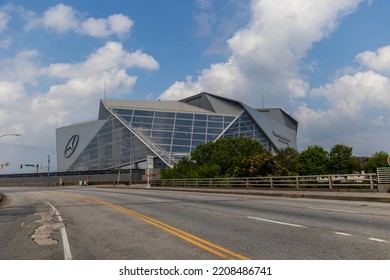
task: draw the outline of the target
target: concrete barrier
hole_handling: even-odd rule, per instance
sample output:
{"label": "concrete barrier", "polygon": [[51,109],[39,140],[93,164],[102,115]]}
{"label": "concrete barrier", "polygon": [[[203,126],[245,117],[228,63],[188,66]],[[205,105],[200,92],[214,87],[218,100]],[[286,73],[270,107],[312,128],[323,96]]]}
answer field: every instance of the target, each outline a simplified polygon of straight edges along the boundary
{"label": "concrete barrier", "polygon": [[390,191],[390,184],[378,184],[378,192],[389,193]]}

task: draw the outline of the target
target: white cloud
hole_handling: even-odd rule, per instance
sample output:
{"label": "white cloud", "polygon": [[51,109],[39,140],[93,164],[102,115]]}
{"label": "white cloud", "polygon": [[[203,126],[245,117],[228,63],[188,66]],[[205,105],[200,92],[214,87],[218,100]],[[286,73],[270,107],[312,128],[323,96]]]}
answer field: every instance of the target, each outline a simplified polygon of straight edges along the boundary
{"label": "white cloud", "polygon": [[349,68],[348,74],[343,74],[327,84],[313,89],[300,72],[304,59],[314,43],[322,40],[336,30],[343,17],[357,9],[362,0],[327,1],[283,0],[252,0],[252,17],[250,23],[244,28],[235,33],[227,42],[231,54],[225,62],[211,65],[195,77],[188,76],[186,80],[173,83],[159,98],[166,99],[179,99],[201,91],[205,91],[241,100],[255,107],[261,105],[259,96],[264,89],[265,104],[269,107],[281,107],[290,111],[299,122],[298,141],[300,149],[316,144],[329,148],[341,142],[354,147],[354,151],[360,155],[369,155],[376,151],[389,149],[388,142],[383,140],[390,128],[390,88],[389,67],[390,47],[386,46],[375,51],[364,52],[356,56],[356,60],[371,70],[365,71]]}
{"label": "white cloud", "polygon": [[109,18],[95,18],[91,17],[85,20],[82,18],[81,13],[76,10],[72,7],[61,3],[46,10],[42,15],[42,17],[38,17],[34,14],[30,14],[24,18],[27,20],[26,29],[29,30],[42,26],[47,29],[55,33],[62,34],[69,32],[73,32],[99,38],[104,38],[115,35],[121,38],[129,35],[131,29],[133,25],[133,21],[125,15],[121,14],[114,14],[107,17]]}
{"label": "white cloud", "polygon": [[6,49],[11,45],[12,41],[12,39],[8,37],[6,38],[0,38],[0,49]]}
{"label": "white cloud", "polygon": [[82,32],[89,35],[93,37],[106,37],[110,36],[114,34],[120,37],[123,37],[129,34],[131,28],[134,22],[126,16],[120,14],[116,14],[108,17],[108,19],[99,19],[91,18],[81,23]]}
{"label": "white cloud", "polygon": [[361,53],[356,56],[356,60],[365,66],[376,71],[390,73],[390,46],[387,46],[380,48],[374,52],[372,51],[366,51]]}
{"label": "white cloud", "polygon": [[170,100],[177,100],[193,95],[194,93],[198,93],[204,91],[204,90],[200,85],[198,82],[194,83],[191,76],[187,76],[185,82],[176,82],[164,93],[163,98]]}
{"label": "white cloud", "polygon": [[7,30],[9,22],[11,19],[11,17],[7,12],[3,11],[0,10],[0,49],[4,49],[8,48],[11,44],[12,43],[12,39],[10,37],[6,36],[3,37],[2,34],[4,32]]}
{"label": "white cloud", "polygon": [[351,146],[355,146],[357,152],[362,155],[370,155],[375,151],[386,150],[387,141],[377,137],[378,131],[390,131],[390,78],[374,72],[375,71],[368,71],[366,72],[358,72],[352,75],[344,75],[325,85],[311,90],[310,95],[313,99],[317,98],[321,98],[326,101],[326,107],[317,109],[311,108],[307,105],[303,105],[297,109],[295,116],[299,119],[302,136],[300,140],[302,148],[313,143],[325,143],[329,142],[327,148],[342,141]]}
{"label": "white cloud", "polygon": [[101,19],[89,18],[89,19],[85,21],[81,24],[83,31],[93,37],[106,37],[110,35],[109,27],[108,25],[108,21],[105,19]]}
{"label": "white cloud", "polygon": [[50,8],[43,13],[42,20],[43,25],[47,28],[56,32],[60,33],[64,33],[70,31],[77,31],[79,28],[79,22],[76,16],[76,11],[71,7],[62,3]]}
{"label": "white cloud", "polygon": [[0,59],[0,63],[3,67],[0,67],[0,81],[7,81],[14,82],[22,84],[36,84],[37,80],[36,81],[37,75],[37,65],[35,64],[35,60],[39,53],[35,50],[29,50],[27,51],[23,51],[17,54],[15,57],[11,58]]}
{"label": "white cloud", "polygon": [[216,15],[214,11],[213,10],[213,6],[212,1],[208,0],[197,0],[196,3],[200,10],[196,13],[195,13],[193,17],[195,22],[196,30],[196,35],[201,37],[210,35],[211,32],[213,27],[216,22]]}
{"label": "white cloud", "polygon": [[[158,62],[151,56],[140,51],[130,52],[124,49],[121,43],[115,42],[108,42],[89,56],[83,61],[75,63],[59,63],[41,66],[41,57],[37,51],[25,51],[12,58],[1,60],[0,78],[0,133],[16,132],[21,133],[23,139],[17,141],[21,147],[34,147],[34,150],[49,152],[54,156],[55,136],[55,129],[61,126],[90,119],[96,119],[99,100],[103,98],[105,86],[108,98],[128,98],[137,80],[136,76],[126,73],[132,69],[158,70],[159,66]],[[47,90],[39,92],[33,90],[38,81],[41,84],[51,84]],[[1,145],[0,154],[8,154]],[[2,144],[13,139],[8,138],[2,140]]]}
{"label": "white cloud", "polygon": [[[15,83],[4,81],[0,81],[0,104],[4,105],[9,104],[15,103],[20,101],[24,95],[24,90],[23,86],[19,83]],[[1,120],[4,121],[4,119]]]}
{"label": "white cloud", "polygon": [[313,90],[313,95],[325,97],[331,105],[343,111],[343,113],[352,116],[356,116],[360,114],[363,106],[371,108],[390,108],[390,79],[387,77],[372,71],[365,72],[358,72],[353,75],[346,75],[339,78],[332,82],[333,83]]}
{"label": "white cloud", "polygon": [[0,33],[4,31],[7,28],[8,24],[8,23],[11,18],[7,13],[0,11]]}
{"label": "white cloud", "polygon": [[293,1],[283,0],[253,0],[251,6],[252,18],[248,26],[235,33],[227,42],[231,54],[227,62],[212,65],[207,69],[203,70],[199,76],[188,83],[184,82],[176,82],[162,94],[160,98],[180,98],[178,91],[178,85],[183,91],[183,97],[193,88],[203,90],[234,98],[239,89],[241,101],[253,103],[264,88],[267,104],[274,106],[285,106],[295,98],[305,96],[308,88],[307,83],[300,73],[300,63],[313,43],[321,40],[335,30],[342,16],[355,10],[361,0],[327,1],[328,0],[315,1],[297,0]]}
{"label": "white cloud", "polygon": [[108,17],[108,22],[112,33],[115,34],[120,37],[128,35],[128,34],[130,30],[133,25],[133,21],[126,16],[122,14],[115,14]]}
{"label": "white cloud", "polygon": [[124,50],[122,44],[117,42],[107,42],[105,46],[99,49],[94,53],[89,56],[87,60],[81,63],[68,64],[62,63],[52,64],[45,68],[41,69],[41,73],[54,77],[65,78],[71,78],[88,77],[97,72],[109,71],[118,67],[127,68],[137,68],[149,70],[155,70],[159,69],[159,64],[153,57],[138,50],[131,53]]}

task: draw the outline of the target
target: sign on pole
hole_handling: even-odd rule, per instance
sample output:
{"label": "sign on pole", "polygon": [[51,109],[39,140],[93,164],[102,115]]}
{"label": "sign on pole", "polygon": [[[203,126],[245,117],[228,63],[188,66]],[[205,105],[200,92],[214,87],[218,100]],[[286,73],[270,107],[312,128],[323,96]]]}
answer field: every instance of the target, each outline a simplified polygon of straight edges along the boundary
{"label": "sign on pole", "polygon": [[147,159],[147,168],[149,169],[153,169],[154,167],[154,160],[153,162],[154,157],[152,156],[148,156]]}
{"label": "sign on pole", "polygon": [[150,188],[150,169],[153,169],[154,167],[154,157],[149,155],[147,157],[147,188]]}

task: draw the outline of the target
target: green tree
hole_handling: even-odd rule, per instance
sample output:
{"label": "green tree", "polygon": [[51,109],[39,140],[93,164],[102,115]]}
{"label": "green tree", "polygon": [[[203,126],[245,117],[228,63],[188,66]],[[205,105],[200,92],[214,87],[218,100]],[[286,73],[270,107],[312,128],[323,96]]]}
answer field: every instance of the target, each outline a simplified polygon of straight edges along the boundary
{"label": "green tree", "polygon": [[205,164],[202,165],[198,167],[197,173],[197,177],[200,178],[216,178],[221,177],[221,169],[218,165],[205,163]]}
{"label": "green tree", "polygon": [[181,160],[170,169],[165,169],[161,170],[161,178],[164,179],[177,179],[194,178],[198,177],[198,173],[197,172],[199,168],[199,167],[195,162],[191,161],[186,158],[182,158]]}
{"label": "green tree", "polygon": [[275,157],[276,162],[282,167],[286,169],[291,173],[297,174],[298,172],[298,168],[299,152],[295,149],[291,147],[285,147],[287,148],[280,149]]}
{"label": "green tree", "polygon": [[314,145],[316,146],[310,146],[304,151],[300,152],[298,160],[298,173],[301,175],[313,175],[328,174],[327,164],[328,166],[328,153],[325,149],[320,146]]}
{"label": "green tree", "polygon": [[279,169],[279,167],[276,162],[273,156],[268,152],[265,151],[261,153],[254,154],[247,158],[244,158],[240,163],[240,164],[235,166],[234,173],[233,175],[236,177],[246,177],[265,176],[277,173]]}
{"label": "green tree", "polygon": [[376,169],[379,167],[387,167],[388,165],[387,161],[388,155],[389,154],[383,151],[381,151],[375,153],[368,158],[364,165],[364,170],[369,173],[373,173],[377,171]]}
{"label": "green tree", "polygon": [[332,147],[329,153],[328,169],[329,173],[334,174],[351,174],[357,171],[360,171],[360,164],[356,157],[353,156],[352,151],[354,149],[343,144],[337,144]]}
{"label": "green tree", "polygon": [[199,166],[206,164],[219,166],[221,176],[228,176],[226,177],[234,176],[235,167],[240,165],[243,160],[255,154],[260,154],[266,151],[259,142],[253,139],[239,137],[241,138],[221,138],[214,142],[210,142],[206,144],[200,145],[192,152],[191,157]]}

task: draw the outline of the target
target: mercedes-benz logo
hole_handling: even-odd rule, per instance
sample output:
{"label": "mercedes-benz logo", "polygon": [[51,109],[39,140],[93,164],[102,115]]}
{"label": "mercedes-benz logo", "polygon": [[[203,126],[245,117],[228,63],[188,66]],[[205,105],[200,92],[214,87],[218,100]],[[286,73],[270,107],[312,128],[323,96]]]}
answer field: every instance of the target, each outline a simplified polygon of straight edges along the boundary
{"label": "mercedes-benz logo", "polygon": [[64,155],[67,159],[68,158],[72,155],[76,148],[78,144],[79,139],[79,135],[78,134],[74,134],[69,140],[65,148]]}

